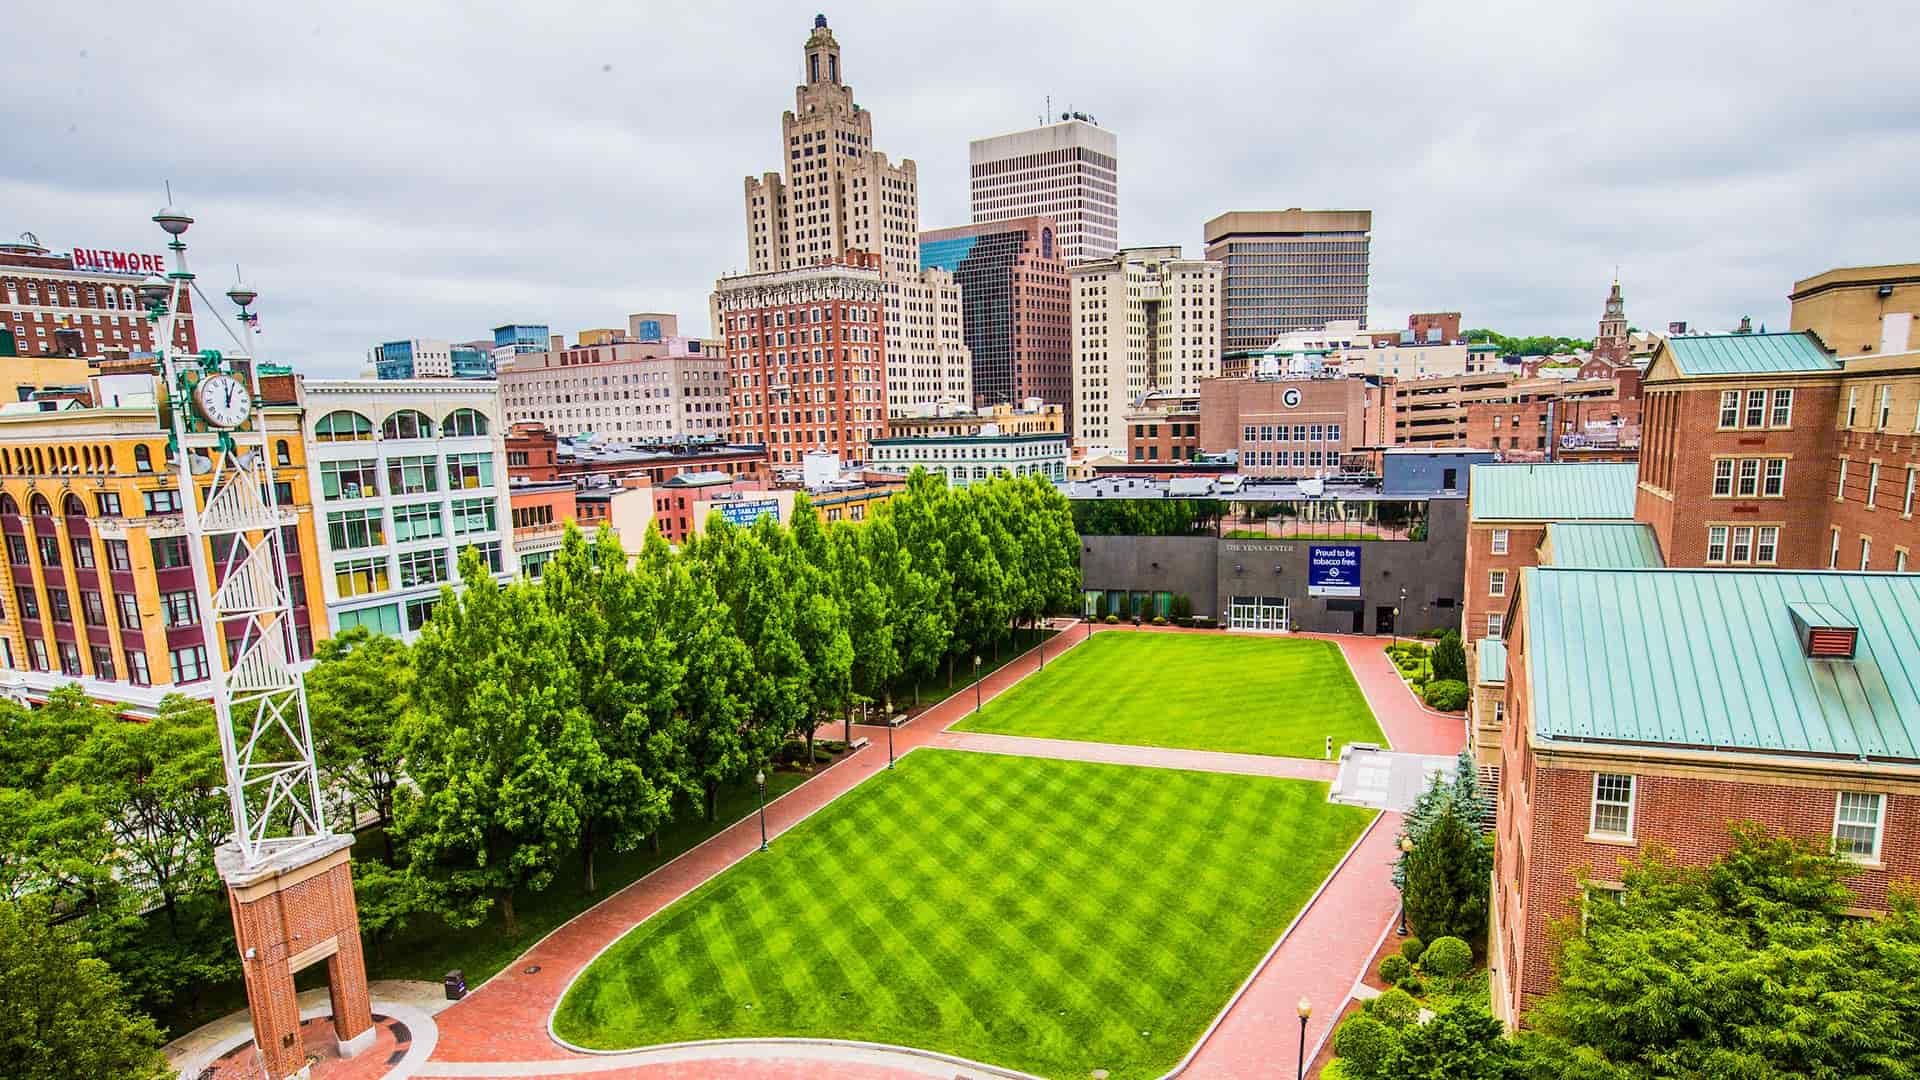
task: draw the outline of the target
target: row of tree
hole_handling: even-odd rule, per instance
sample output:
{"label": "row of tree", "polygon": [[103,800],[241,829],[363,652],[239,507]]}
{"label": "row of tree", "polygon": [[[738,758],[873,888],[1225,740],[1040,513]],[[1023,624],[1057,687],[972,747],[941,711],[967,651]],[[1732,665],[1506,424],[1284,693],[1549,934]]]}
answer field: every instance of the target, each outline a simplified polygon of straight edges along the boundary
{"label": "row of tree", "polygon": [[1465,331],[1466,340],[1470,343],[1490,343],[1497,346],[1501,356],[1536,356],[1587,351],[1593,347],[1593,340],[1550,335],[1511,337],[1490,329],[1475,328]]}

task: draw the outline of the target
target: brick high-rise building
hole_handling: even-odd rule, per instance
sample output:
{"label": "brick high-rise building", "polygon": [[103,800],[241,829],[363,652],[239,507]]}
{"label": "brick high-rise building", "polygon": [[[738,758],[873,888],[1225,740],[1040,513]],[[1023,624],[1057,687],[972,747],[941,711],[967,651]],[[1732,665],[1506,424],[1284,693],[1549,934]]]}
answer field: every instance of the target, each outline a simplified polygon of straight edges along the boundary
{"label": "brick high-rise building", "polygon": [[1117,448],[1126,447],[1125,417],[1145,394],[1155,391],[1186,393],[1198,391],[1201,380],[1219,375],[1221,356],[1219,321],[1220,263],[1182,257],[1179,246],[1127,248],[1110,257],[1073,266],[1068,270],[1073,296],[1073,442],[1078,446]]}
{"label": "brick high-rise building", "polygon": [[866,461],[870,442],[882,435],[887,413],[883,374],[886,353],[885,290],[880,255],[855,251],[825,264],[719,279],[713,294],[713,325],[727,336],[730,361],[730,425],[735,440],[764,443],[773,466],[800,466],[810,450],[832,451],[847,461]]}
{"label": "brick high-rise building", "polygon": [[1222,345],[1228,352],[1264,348],[1285,332],[1321,328],[1334,321],[1353,320],[1364,326],[1367,317],[1371,226],[1371,210],[1309,211],[1295,208],[1283,211],[1232,211],[1205,222],[1206,258],[1224,263]]}
{"label": "brick high-rise building", "polygon": [[1066,409],[1070,420],[1072,391],[1071,296],[1065,267],[1056,244],[1055,225],[1050,218],[1030,217],[930,231],[921,235],[921,265],[950,272],[961,291],[965,342],[971,354],[974,404],[979,407],[1017,403],[1033,396]]}
{"label": "brick high-rise building", "polygon": [[1117,138],[1083,113],[1065,113],[1057,123],[969,142],[972,219],[975,224],[995,223],[1034,216],[1052,217],[1057,226],[1061,258],[1069,265],[1110,256],[1119,249],[1117,194]]}
{"label": "brick high-rise building", "polygon": [[746,178],[744,188],[750,273],[755,275],[791,271],[861,252],[878,256],[885,297],[885,408],[897,413],[932,404],[968,404],[971,400],[971,362],[964,342],[960,291],[949,273],[920,266],[917,169],[911,158],[894,163],[873,147],[872,114],[854,102],[852,87],[844,82],[840,48],[823,15],[817,16],[804,48],[804,82],[796,88],[796,106],[782,117],[782,171]]}

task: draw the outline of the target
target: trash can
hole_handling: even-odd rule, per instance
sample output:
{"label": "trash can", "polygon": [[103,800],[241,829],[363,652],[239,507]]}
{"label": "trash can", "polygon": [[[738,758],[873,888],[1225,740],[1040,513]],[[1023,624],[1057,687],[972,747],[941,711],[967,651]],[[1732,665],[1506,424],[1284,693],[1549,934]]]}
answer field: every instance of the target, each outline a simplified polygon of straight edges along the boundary
{"label": "trash can", "polygon": [[458,1001],[463,999],[467,991],[463,970],[456,969],[450,971],[445,975],[444,984],[446,998],[450,1001]]}

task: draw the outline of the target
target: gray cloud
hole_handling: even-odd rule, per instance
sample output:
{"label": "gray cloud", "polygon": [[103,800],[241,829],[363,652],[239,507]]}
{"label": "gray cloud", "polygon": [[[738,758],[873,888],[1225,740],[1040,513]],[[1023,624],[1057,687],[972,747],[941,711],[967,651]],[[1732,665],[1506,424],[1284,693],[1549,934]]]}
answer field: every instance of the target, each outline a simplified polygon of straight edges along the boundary
{"label": "gray cloud", "polygon": [[[1373,319],[1395,325],[1411,310],[1462,309],[1469,323],[1522,332],[1590,333],[1616,263],[1637,325],[1729,325],[1743,313],[1783,325],[1790,282],[1832,266],[1913,259],[1920,230],[1920,80],[1885,8],[1772,4],[1241,4],[912,5],[861,3],[828,8],[859,100],[875,114],[877,147],[920,164],[923,228],[966,221],[966,139],[1031,124],[1046,106],[1089,110],[1120,136],[1123,242],[1200,244],[1201,222],[1223,209],[1316,206],[1375,210]],[[712,280],[744,263],[740,178],[779,166],[778,114],[789,106],[813,9],[774,4],[634,5],[333,4],[290,10],[207,3],[167,9],[112,3],[36,6],[0,78],[0,119],[10,137],[0,180],[1,231],[35,230],[49,245],[159,249],[150,223],[165,179],[200,221],[188,239],[207,285],[224,290],[237,260],[261,292],[266,351],[321,374],[357,372],[371,343],[404,335],[470,339],[507,320],[548,321],[560,332],[621,323],[630,310],[678,310],[700,329]]]}

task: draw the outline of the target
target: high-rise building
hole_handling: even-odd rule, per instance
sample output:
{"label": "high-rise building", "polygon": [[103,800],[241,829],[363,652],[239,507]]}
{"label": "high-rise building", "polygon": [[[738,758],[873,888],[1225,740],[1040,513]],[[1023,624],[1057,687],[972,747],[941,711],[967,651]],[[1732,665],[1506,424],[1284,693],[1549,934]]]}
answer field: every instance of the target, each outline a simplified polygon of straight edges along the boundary
{"label": "high-rise building", "polygon": [[1072,384],[1071,297],[1065,267],[1059,257],[1054,223],[1049,218],[1033,217],[929,231],[920,235],[922,267],[950,272],[961,291],[965,343],[971,355],[974,404],[980,406],[1011,404],[1032,397],[1070,409]]}
{"label": "high-rise building", "polygon": [[1156,391],[1180,393],[1197,392],[1200,380],[1220,373],[1220,289],[1222,269],[1218,262],[1183,258],[1179,246],[1126,248],[1110,257],[1073,266],[1069,271],[1073,300],[1074,354],[1072,406],[1074,443],[1082,447],[1125,447],[1124,417],[1144,394]]}
{"label": "high-rise building", "polygon": [[493,329],[493,353],[496,364],[521,353],[545,351],[549,346],[549,327],[544,324],[508,324]]}
{"label": "high-rise building", "polygon": [[1354,320],[1364,325],[1367,318],[1371,222],[1371,210],[1310,211],[1294,208],[1282,211],[1235,211],[1224,213],[1205,223],[1206,258],[1224,263],[1223,340],[1228,351],[1264,348],[1285,332],[1323,327],[1334,320]]}
{"label": "high-rise building", "polygon": [[561,436],[595,436],[611,442],[675,441],[689,439],[725,439],[728,419],[726,351],[720,341],[680,335],[676,315],[651,313],[631,316],[627,333],[609,331],[592,334],[597,344],[587,344],[588,332],[574,346],[548,347],[512,355],[499,374],[506,419],[509,424],[537,423]]}
{"label": "high-rise building", "polygon": [[1117,140],[1113,133],[1098,126],[1090,115],[1064,112],[1059,123],[970,141],[971,218],[976,225],[1041,215],[1055,219],[1061,256],[1068,265],[1109,256],[1118,251]]}
{"label": "high-rise building", "polygon": [[840,63],[840,49],[824,16],[817,16],[804,48],[804,82],[796,88],[796,106],[782,117],[783,170],[744,180],[750,274],[785,272],[843,258],[853,251],[879,255],[885,303],[884,408],[897,413],[933,404],[965,404],[971,401],[971,366],[961,329],[961,292],[947,272],[920,268],[916,164],[909,158],[896,164],[873,148],[871,113],[856,104]]}

